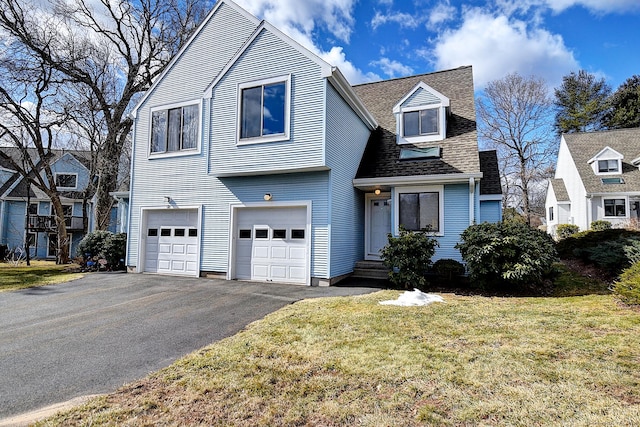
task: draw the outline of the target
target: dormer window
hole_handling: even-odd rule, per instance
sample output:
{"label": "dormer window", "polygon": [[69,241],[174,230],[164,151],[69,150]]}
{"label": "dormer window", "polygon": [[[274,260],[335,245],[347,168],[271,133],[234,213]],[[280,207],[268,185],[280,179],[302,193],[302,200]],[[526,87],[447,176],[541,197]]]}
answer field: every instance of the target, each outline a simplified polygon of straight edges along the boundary
{"label": "dormer window", "polygon": [[444,140],[446,136],[446,110],[449,106],[449,99],[434,89],[421,82],[394,106],[393,110],[396,120],[397,144],[411,144]]}
{"label": "dormer window", "polygon": [[588,162],[592,167],[593,170],[596,175],[607,175],[622,174],[622,161],[625,157],[620,153],[608,146],[604,148],[592,158]]}
{"label": "dormer window", "polygon": [[438,118],[438,108],[429,108],[416,111],[409,111],[403,113],[404,126],[403,127],[405,137],[411,137],[425,135],[433,135],[439,133]]}
{"label": "dormer window", "polygon": [[599,160],[598,163],[598,172],[601,173],[619,173],[619,161],[617,160]]}

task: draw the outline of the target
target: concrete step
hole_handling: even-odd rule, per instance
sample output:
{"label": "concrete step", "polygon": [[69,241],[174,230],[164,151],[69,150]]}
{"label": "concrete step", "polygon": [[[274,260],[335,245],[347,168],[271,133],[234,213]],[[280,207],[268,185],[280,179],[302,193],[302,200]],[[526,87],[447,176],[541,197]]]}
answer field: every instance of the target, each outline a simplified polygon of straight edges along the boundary
{"label": "concrete step", "polygon": [[388,279],[388,270],[384,269],[375,269],[355,268],[352,277],[360,278],[364,278],[384,280]]}
{"label": "concrete step", "polygon": [[368,261],[364,260],[366,261],[360,261],[356,262],[355,267],[357,269],[382,270],[387,271],[388,271],[387,267],[384,265],[382,261]]}

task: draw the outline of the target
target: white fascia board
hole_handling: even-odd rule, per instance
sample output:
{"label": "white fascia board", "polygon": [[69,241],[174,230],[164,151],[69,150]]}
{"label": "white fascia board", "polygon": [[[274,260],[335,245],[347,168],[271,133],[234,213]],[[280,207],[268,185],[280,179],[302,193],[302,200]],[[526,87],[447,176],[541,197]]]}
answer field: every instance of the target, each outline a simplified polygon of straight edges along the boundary
{"label": "white fascia board", "polygon": [[220,81],[252,44],[262,31],[267,30],[283,41],[318,65],[321,69],[321,75],[324,77],[331,75],[332,68],[331,65],[295,41],[268,22],[263,20],[256,28],[251,36],[247,39],[243,45],[230,60],[203,93],[203,99],[211,99],[213,90]]}
{"label": "white fascia board", "polygon": [[402,104],[410,97],[419,89],[425,90],[440,99],[441,103],[441,106],[448,107],[450,104],[449,98],[439,92],[423,82],[419,82],[416,86],[405,95],[393,108],[393,113],[399,113],[401,109]]}
{"label": "white fascia board", "polygon": [[461,174],[427,175],[407,176],[372,178],[362,178],[353,180],[353,186],[360,189],[367,189],[378,186],[401,186],[412,185],[435,184],[468,183],[470,178],[476,179],[480,179],[484,176],[482,172],[477,173]]}
{"label": "white fascia board", "polygon": [[601,192],[587,193],[587,198],[592,197],[619,197],[640,196],[640,191],[631,191],[623,192],[617,191],[613,191],[611,192]]}
{"label": "white fascia board", "polygon": [[378,123],[370,112],[366,108],[360,99],[354,91],[353,88],[341,72],[337,67],[332,67],[331,75],[327,76],[328,80],[346,102],[363,121],[371,131],[378,127]]}
{"label": "white fascia board", "polygon": [[17,171],[2,167],[1,165],[0,167],[0,171],[3,171],[11,173],[17,173]]}
{"label": "white fascia board", "polygon": [[503,198],[501,194],[490,194],[488,195],[480,195],[479,198],[480,201],[502,201]]}
{"label": "white fascia board", "polygon": [[163,72],[159,75],[132,110],[130,116],[135,119],[138,111],[159,84],[170,71],[178,60],[179,60],[191,44],[203,30],[221,6],[223,4],[228,5],[251,21],[258,25],[260,21],[254,16],[239,6],[234,2],[230,0],[219,0],[191,36],[166,67]]}

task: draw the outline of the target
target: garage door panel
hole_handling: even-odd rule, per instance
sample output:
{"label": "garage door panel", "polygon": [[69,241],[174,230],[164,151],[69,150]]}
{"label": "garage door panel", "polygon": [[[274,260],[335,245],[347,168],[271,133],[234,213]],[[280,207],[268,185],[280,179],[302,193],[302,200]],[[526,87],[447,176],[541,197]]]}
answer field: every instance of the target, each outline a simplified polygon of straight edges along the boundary
{"label": "garage door panel", "polygon": [[241,279],[288,282],[306,283],[308,274],[308,241],[305,235],[307,228],[307,212],[305,207],[280,207],[276,208],[241,208],[237,211],[236,220],[233,232],[236,238],[235,265],[236,269],[235,277]]}
{"label": "garage door panel", "polygon": [[198,211],[194,209],[188,210],[183,209],[179,210],[148,211],[146,215],[147,229],[147,241],[145,247],[145,271],[167,274],[183,274],[197,275],[198,271],[199,249],[198,251],[199,233],[197,229],[198,223]]}

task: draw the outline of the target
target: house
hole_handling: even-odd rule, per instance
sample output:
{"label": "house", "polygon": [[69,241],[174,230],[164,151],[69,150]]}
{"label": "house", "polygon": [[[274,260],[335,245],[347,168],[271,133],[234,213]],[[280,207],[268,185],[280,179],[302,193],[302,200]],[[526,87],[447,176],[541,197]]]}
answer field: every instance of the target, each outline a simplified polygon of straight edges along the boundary
{"label": "house", "polygon": [[220,0],[183,48],[133,110],[134,127],[128,228],[127,264],[130,271],[185,275],[215,275],[231,279],[329,285],[352,273],[358,260],[377,259],[389,232],[398,232],[399,223],[412,230],[430,226],[441,243],[436,257],[461,258],[454,247],[462,230],[481,219],[500,219],[501,195],[494,152],[478,154],[471,67],[352,87],[338,70],[266,22],[257,19],[230,0]]}
{"label": "house", "polygon": [[588,230],[592,221],[603,220],[611,222],[613,226],[623,226],[639,220],[640,212],[640,128],[594,132],[562,134],[554,179],[549,182],[545,206],[548,233],[555,235],[558,224],[575,224],[582,230]]}
{"label": "house", "polygon": [[[49,198],[43,191],[28,183],[12,166],[12,161],[0,156],[0,244],[7,245],[9,249],[23,248],[28,237],[31,257],[44,258],[55,258],[57,249],[57,227]],[[84,191],[90,179],[88,153],[74,150],[54,150],[52,158],[48,160],[59,190],[65,214],[65,222],[70,238],[70,254],[74,255],[78,244],[85,234],[83,214],[83,203]],[[20,164],[21,155],[18,149],[6,147],[0,149],[18,164]],[[38,158],[34,149],[31,154],[32,158]]]}

